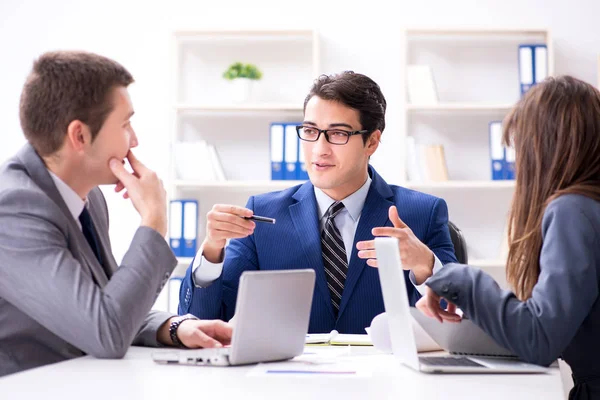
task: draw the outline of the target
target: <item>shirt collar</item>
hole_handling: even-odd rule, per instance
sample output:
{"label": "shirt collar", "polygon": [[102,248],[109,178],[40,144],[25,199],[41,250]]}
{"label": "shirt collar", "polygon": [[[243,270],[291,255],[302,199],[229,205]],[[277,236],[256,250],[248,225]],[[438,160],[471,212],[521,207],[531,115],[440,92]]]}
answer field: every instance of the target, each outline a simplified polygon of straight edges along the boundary
{"label": "shirt collar", "polygon": [[[363,185],[356,191],[342,200],[341,200],[352,219],[356,222],[360,216],[372,181],[371,177],[367,175],[367,179]],[[314,191],[317,202],[320,221],[322,219],[329,208],[335,201],[322,191],[322,190],[314,186]]]}
{"label": "shirt collar", "polygon": [[49,169],[48,171],[55,185],[67,207],[75,220],[78,221],[81,213],[86,205],[86,201],[82,200],[75,191],[51,171]]}

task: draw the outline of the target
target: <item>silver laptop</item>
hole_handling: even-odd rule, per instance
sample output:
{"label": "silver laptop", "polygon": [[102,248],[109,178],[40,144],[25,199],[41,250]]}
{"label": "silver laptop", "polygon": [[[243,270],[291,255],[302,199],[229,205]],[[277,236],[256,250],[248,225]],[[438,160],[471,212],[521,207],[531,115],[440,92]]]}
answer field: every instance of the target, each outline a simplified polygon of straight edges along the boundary
{"label": "silver laptop", "polygon": [[213,365],[218,366],[240,365],[289,359],[302,354],[308,329],[315,279],[314,269],[304,269],[302,270],[265,271],[248,271],[243,273],[240,279],[236,308],[235,326],[230,347],[214,349],[175,350],[153,352],[152,356],[155,362],[169,364]]}
{"label": "silver laptop", "polygon": [[[433,373],[540,373],[547,372],[546,368],[522,362],[513,358],[486,357],[476,356],[431,356],[419,357],[413,332],[411,314],[398,243],[397,238],[376,238],[375,243],[379,272],[385,308],[388,318],[392,348],[395,357],[402,363],[416,370]],[[466,334],[463,338],[465,342],[474,335]],[[475,324],[465,324],[464,328],[475,327]],[[483,353],[489,353],[488,349],[481,349]],[[435,339],[436,335],[431,332],[427,331]],[[462,349],[468,349],[465,344]],[[443,343],[438,342],[442,347]]]}

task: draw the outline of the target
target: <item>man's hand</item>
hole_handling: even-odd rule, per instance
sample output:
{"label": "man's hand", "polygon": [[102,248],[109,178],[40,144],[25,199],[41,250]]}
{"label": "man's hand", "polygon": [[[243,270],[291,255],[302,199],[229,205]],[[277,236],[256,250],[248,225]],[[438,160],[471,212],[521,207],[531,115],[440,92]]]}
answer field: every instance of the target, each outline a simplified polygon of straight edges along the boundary
{"label": "man's hand", "polygon": [[[372,234],[377,237],[383,236],[388,237],[395,237],[399,239],[399,248],[404,269],[413,271],[417,285],[422,284],[432,273],[435,259],[432,251],[416,237],[412,231],[400,218],[395,206],[391,206],[389,210],[389,218],[394,227],[377,227],[372,229]],[[377,260],[374,240],[360,241],[356,245],[359,258],[366,259],[369,266],[373,267],[377,267]]]}
{"label": "man's hand", "polygon": [[445,310],[441,307],[440,302],[442,298],[435,293],[430,287],[426,287],[426,291],[424,296],[418,300],[415,306],[417,308],[424,314],[429,317],[435,318],[440,322],[448,321],[456,323],[461,321],[461,316],[456,313],[456,305],[447,301],[448,305],[447,309]]}
{"label": "man's hand", "polygon": [[177,330],[177,335],[180,341],[188,348],[205,348],[222,347],[230,344],[232,336],[233,327],[229,324],[220,320],[184,320],[179,326]]}
{"label": "man's hand", "polygon": [[[230,344],[233,330],[231,325],[220,320],[200,320],[190,319],[182,322],[177,329],[177,336],[180,342],[189,348],[207,348],[222,347]],[[169,319],[160,327],[157,336],[159,342],[166,345],[174,345],[170,337],[169,328],[172,319]]]}
{"label": "man's hand", "polygon": [[253,211],[246,208],[232,205],[215,204],[207,216],[206,237],[203,243],[203,255],[210,263],[218,263],[223,261],[223,250],[228,239],[247,237],[253,233],[256,225],[253,221],[242,218],[253,216]]}
{"label": "man's hand", "polygon": [[141,226],[147,226],[159,232],[162,236],[166,236],[167,226],[167,218],[166,193],[162,182],[158,177],[156,173],[148,168],[138,160],[130,150],[127,157],[134,172],[133,174],[129,173],[124,167],[121,161],[114,158],[110,160],[109,165],[113,173],[119,180],[115,189],[118,192],[124,188],[126,192],[123,197],[130,198],[134,206],[142,218]]}

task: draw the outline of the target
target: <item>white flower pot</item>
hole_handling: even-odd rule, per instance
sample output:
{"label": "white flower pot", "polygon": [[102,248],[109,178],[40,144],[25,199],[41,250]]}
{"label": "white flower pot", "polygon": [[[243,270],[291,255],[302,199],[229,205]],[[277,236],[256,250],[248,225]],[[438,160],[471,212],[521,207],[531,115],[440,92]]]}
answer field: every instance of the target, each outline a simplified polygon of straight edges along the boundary
{"label": "white flower pot", "polygon": [[252,90],[254,85],[254,81],[250,79],[246,78],[237,78],[230,81],[231,94],[232,100],[237,103],[248,102],[252,97]]}

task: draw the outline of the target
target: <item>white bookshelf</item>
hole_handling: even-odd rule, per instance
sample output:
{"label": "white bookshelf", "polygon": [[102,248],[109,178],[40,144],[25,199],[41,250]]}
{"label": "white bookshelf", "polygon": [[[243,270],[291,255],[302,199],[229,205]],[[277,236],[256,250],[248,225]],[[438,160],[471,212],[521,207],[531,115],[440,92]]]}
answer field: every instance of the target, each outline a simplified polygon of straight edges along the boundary
{"label": "white bookshelf", "polygon": [[[167,185],[168,199],[197,199],[199,204],[197,246],[201,244],[205,235],[206,215],[214,204],[224,203],[244,206],[251,195],[282,189],[301,183],[294,181],[270,181],[269,127],[272,122],[301,122],[303,115],[303,102],[312,82],[319,73],[319,45],[317,31],[309,30],[180,30],[173,33],[171,57],[173,74],[170,85],[174,88],[172,103],[173,128],[170,135],[170,169]],[[234,102],[230,89],[230,83],[221,76],[231,63],[238,62],[256,64],[263,74],[259,83],[254,85],[252,98],[245,102]],[[215,180],[213,176],[204,176],[200,157],[178,157],[176,143],[193,143],[202,140],[215,147],[227,180]],[[173,276],[182,277],[193,258],[180,256]],[[167,309],[169,295],[166,288],[154,308]],[[179,176],[182,170],[192,172],[189,176]]]}
{"label": "white bookshelf", "polygon": [[303,111],[303,105],[296,103],[271,103],[227,104],[182,104],[176,104],[176,110],[181,113],[186,112],[209,113],[213,112],[230,113],[268,112],[281,113],[289,112],[296,113]]}
{"label": "white bookshelf", "polygon": [[[513,181],[491,181],[491,162],[489,156],[489,140],[488,123],[493,120],[502,120],[520,97],[518,65],[518,44],[545,43],[548,49],[548,75],[554,75],[554,59],[551,35],[547,29],[529,28],[483,28],[482,29],[426,28],[408,28],[404,32],[404,72],[411,64],[431,66],[439,100],[434,104],[411,104],[406,93],[403,106],[404,128],[400,139],[403,144],[407,136],[413,136],[418,144],[443,144],[450,181],[441,182],[404,182],[407,187],[444,198],[448,205],[450,219],[462,230],[467,242],[470,264],[491,274],[501,286],[506,287],[504,257],[501,253],[506,221],[515,186]],[[403,163],[397,168],[406,177],[407,165]]]}
{"label": "white bookshelf", "polygon": [[273,181],[269,180],[259,181],[203,181],[177,180],[174,185],[182,190],[195,190],[200,191],[221,190],[229,192],[245,192],[249,191],[258,193],[266,191],[270,191],[283,190],[302,183],[305,181],[293,181],[289,180],[285,181]]}
{"label": "white bookshelf", "polygon": [[437,190],[442,190],[446,189],[450,190],[463,189],[474,189],[489,190],[500,189],[498,190],[507,189],[514,189],[514,181],[507,181],[465,180],[450,180],[448,181],[411,182],[411,181],[406,182],[405,186],[412,189],[420,191]]}
{"label": "white bookshelf", "polygon": [[[316,31],[310,30],[228,30],[194,31],[175,31],[173,41],[173,86],[175,90],[173,102],[173,130],[170,143],[203,141],[215,146],[227,180],[215,180],[200,173],[185,177],[178,175],[178,162],[182,162],[171,148],[171,168],[168,193],[171,199],[197,199],[199,203],[198,234],[198,247],[204,238],[205,233],[206,215],[214,204],[223,203],[244,206],[251,195],[288,188],[302,182],[294,181],[271,181],[269,142],[269,129],[272,122],[301,122],[303,115],[303,101],[319,71],[319,43]],[[236,61],[255,64],[264,74],[249,102],[233,103],[229,90],[230,83],[222,78],[222,74],[230,64]],[[191,161],[188,171],[196,171]]]}
{"label": "white bookshelf", "polygon": [[513,107],[514,103],[489,103],[447,102],[449,103],[427,104],[406,104],[406,108],[407,112],[444,112],[442,111],[456,112],[465,111],[463,112],[480,111],[493,111],[507,112]]}

